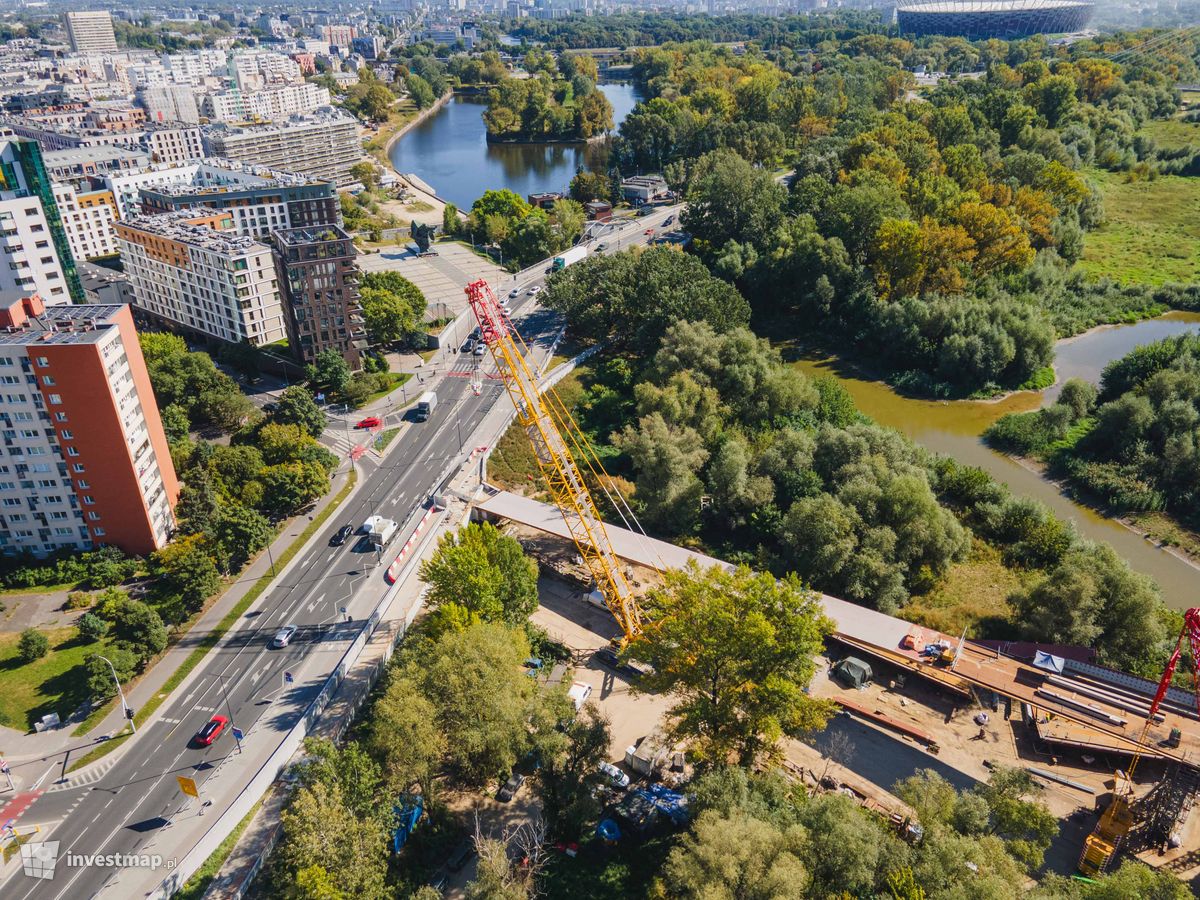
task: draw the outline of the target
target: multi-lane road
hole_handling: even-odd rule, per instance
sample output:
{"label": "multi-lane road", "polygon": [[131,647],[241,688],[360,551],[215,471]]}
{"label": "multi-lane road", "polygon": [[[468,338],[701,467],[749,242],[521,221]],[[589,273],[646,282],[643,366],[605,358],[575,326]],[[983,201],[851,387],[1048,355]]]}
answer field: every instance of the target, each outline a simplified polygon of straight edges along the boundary
{"label": "multi-lane road", "polygon": [[[427,423],[403,423],[394,447],[378,462],[368,454],[360,462],[361,481],[352,496],[297,558],[148,724],[120,750],[115,763],[94,783],[46,791],[21,819],[21,826],[41,825],[40,840],[57,841],[60,861],[68,854],[160,854],[164,868],[156,872],[99,865],[59,865],[53,880],[37,880],[15,870],[0,890],[5,900],[72,900],[100,895],[119,897],[142,894],[169,873],[166,860],[183,857],[202,833],[197,817],[220,815],[298,720],[386,590],[384,571],[413,526],[413,514],[424,504],[446,468],[472,441],[478,424],[498,402],[509,403],[498,380],[484,378],[482,392],[476,396],[468,378],[445,377],[436,387],[440,403]],[[554,316],[538,308],[524,291],[543,280],[531,274],[511,315],[540,363],[561,325]],[[330,546],[327,539],[343,524],[357,525],[376,512],[397,520],[403,527],[381,559],[351,538],[344,546]],[[192,738],[214,714],[226,715],[244,736],[239,749],[230,727],[209,747],[196,746]],[[621,248],[650,239],[642,231],[660,226],[676,210],[663,210],[626,227]],[[285,624],[299,628],[289,647],[271,648],[273,635]],[[192,777],[200,788],[199,801],[181,795],[177,775]],[[57,761],[40,780],[47,787],[57,774]],[[615,238],[603,238],[610,253],[617,250]],[[399,412],[389,415],[387,425],[399,424]],[[193,633],[186,640],[197,643],[203,636]]]}

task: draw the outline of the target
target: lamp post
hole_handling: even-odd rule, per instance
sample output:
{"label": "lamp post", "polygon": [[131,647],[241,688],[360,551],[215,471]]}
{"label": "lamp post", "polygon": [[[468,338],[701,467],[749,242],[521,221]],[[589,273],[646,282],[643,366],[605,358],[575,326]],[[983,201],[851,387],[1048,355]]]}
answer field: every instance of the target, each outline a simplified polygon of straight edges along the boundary
{"label": "lamp post", "polygon": [[237,736],[237,730],[234,721],[233,715],[229,701],[226,683],[225,680],[227,676],[221,675],[214,675],[213,677],[218,678],[221,683],[224,701],[228,713],[230,728],[234,731],[234,735],[239,753],[243,752],[242,751],[241,741]]}
{"label": "lamp post", "polygon": [[132,710],[128,705],[119,680],[115,672],[115,668],[110,660],[104,656],[99,656],[100,659],[104,660],[109,667],[116,685],[121,702],[123,710],[131,728],[131,733],[136,733],[136,728],[132,714]]}

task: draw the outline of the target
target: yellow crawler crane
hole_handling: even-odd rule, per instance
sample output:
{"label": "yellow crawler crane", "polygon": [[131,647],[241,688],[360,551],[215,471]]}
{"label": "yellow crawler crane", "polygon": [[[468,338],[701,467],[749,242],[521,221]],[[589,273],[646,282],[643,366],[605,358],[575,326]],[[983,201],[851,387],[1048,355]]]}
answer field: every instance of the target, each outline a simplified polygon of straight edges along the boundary
{"label": "yellow crawler crane", "polygon": [[465,292],[480,329],[481,340],[487,346],[517,412],[517,418],[528,434],[539,468],[579,552],[607,606],[621,628],[626,642],[641,631],[641,612],[633,590],[614,551],[595,502],[584,480],[586,469],[605,492],[610,481],[592,447],[553,389],[540,390],[536,374],[527,362],[531,352],[483,279],[469,284]]}

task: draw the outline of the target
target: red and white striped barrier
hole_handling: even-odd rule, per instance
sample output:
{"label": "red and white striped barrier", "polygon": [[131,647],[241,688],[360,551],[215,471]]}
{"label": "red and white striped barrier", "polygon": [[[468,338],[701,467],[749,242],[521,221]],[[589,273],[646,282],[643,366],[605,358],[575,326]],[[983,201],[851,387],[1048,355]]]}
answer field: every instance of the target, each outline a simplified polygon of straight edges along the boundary
{"label": "red and white striped barrier", "polygon": [[429,520],[437,510],[431,506],[422,517],[413,533],[400,550],[399,554],[388,568],[385,577],[389,584],[394,583],[399,574],[400,570],[407,555],[414,545]]}

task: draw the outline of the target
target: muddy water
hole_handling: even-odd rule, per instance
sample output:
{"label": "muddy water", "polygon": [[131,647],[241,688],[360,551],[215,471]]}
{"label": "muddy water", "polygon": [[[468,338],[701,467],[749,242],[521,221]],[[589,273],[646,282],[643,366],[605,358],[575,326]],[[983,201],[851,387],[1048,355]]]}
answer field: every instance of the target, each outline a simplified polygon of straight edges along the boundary
{"label": "muddy water", "polygon": [[[988,449],[980,437],[989,425],[1006,413],[1034,410],[1044,402],[1041,393],[1022,391],[995,402],[918,400],[902,397],[882,382],[866,380],[832,357],[813,356],[801,359],[796,366],[809,373],[833,375],[845,386],[863,412],[881,424],[898,429],[923,446],[984,469],[1019,495],[1037,498],[1066,520],[1073,521],[1082,536],[1111,544],[1135,569],[1156,579],[1168,604],[1180,610],[1196,605],[1200,597],[1200,569],[1151,543],[1113,520],[1064,496],[1054,483],[1004,455]],[[1176,313],[1128,326],[1105,327],[1059,343],[1056,364],[1060,382],[1075,375],[1096,382],[1105,364],[1128,353],[1134,347],[1182,332],[1200,330],[1200,314]]]}

